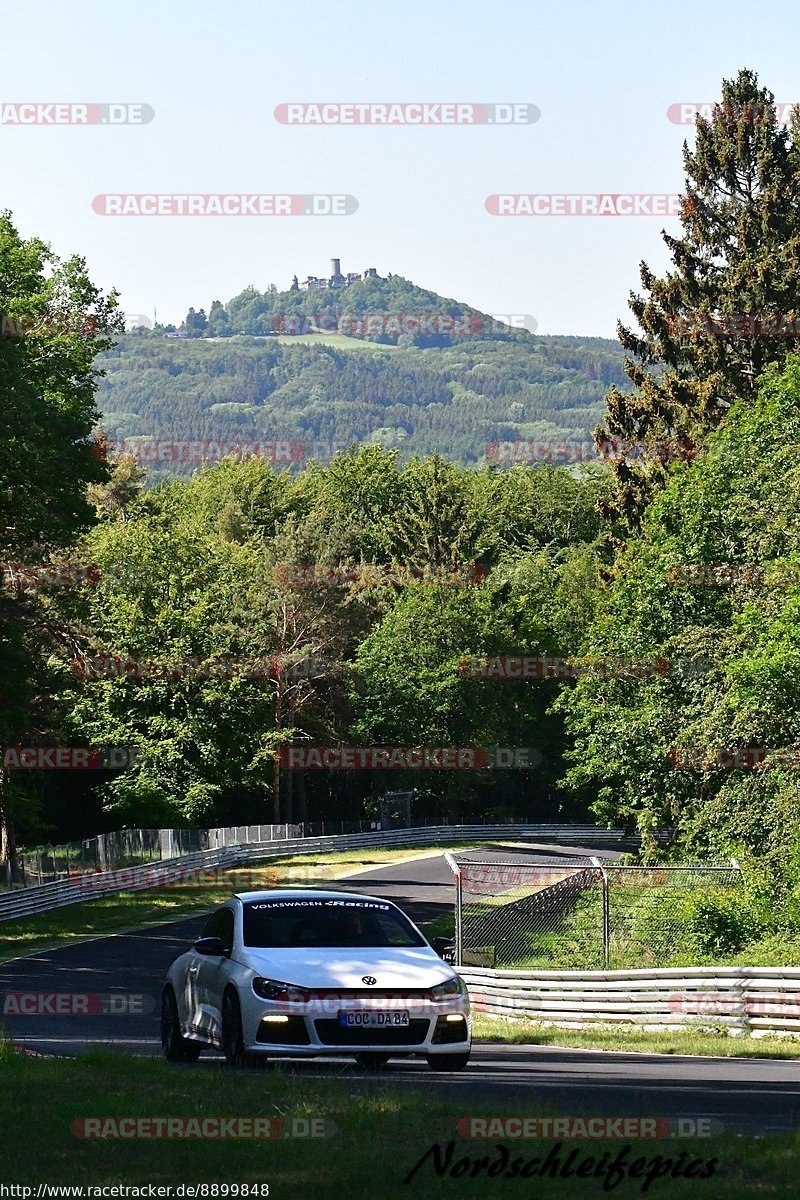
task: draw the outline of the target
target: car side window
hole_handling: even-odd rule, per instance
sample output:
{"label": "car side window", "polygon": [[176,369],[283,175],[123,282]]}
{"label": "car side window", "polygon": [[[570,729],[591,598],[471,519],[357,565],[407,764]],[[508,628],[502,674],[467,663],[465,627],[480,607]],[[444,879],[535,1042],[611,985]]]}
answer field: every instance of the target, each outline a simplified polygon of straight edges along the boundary
{"label": "car side window", "polygon": [[231,952],[233,948],[234,924],[234,913],[228,908],[221,908],[211,915],[203,931],[202,937],[219,937],[223,943],[226,952]]}

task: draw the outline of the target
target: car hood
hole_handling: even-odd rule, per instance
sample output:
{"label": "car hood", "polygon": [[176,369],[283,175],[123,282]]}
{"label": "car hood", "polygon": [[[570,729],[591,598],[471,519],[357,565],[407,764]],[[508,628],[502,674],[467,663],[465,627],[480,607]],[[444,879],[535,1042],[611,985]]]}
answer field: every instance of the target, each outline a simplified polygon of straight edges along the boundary
{"label": "car hood", "polygon": [[[377,990],[401,988],[429,988],[454,977],[454,970],[427,947],[410,948],[360,949],[356,948],[272,949],[246,948],[237,953],[237,960],[254,970],[258,975],[310,989],[362,989],[373,987]],[[364,976],[376,979],[375,985],[364,985]]]}

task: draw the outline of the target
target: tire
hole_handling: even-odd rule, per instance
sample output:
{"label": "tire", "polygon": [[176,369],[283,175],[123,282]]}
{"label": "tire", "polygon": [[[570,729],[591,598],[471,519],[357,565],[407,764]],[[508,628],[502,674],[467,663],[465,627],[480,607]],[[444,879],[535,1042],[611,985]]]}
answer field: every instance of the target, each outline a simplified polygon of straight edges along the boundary
{"label": "tire", "polygon": [[223,995],[222,1010],[222,1036],[223,1052],[229,1065],[239,1067],[246,1065],[247,1057],[244,1047],[241,1014],[241,1008],[237,992],[230,986]]}
{"label": "tire", "polygon": [[469,1062],[470,1055],[470,1051],[457,1054],[428,1054],[427,1061],[430,1068],[435,1071],[444,1071],[448,1072],[464,1070]]}
{"label": "tire", "polygon": [[172,1062],[192,1062],[197,1060],[203,1048],[202,1043],[185,1038],[181,1032],[177,1003],[172,986],[164,987],[162,997],[161,1020],[161,1039],[163,1052],[166,1059]]}
{"label": "tire", "polygon": [[367,1052],[356,1055],[356,1061],[358,1065],[363,1071],[370,1072],[375,1072],[381,1070],[385,1066],[389,1059],[389,1055],[376,1052]]}

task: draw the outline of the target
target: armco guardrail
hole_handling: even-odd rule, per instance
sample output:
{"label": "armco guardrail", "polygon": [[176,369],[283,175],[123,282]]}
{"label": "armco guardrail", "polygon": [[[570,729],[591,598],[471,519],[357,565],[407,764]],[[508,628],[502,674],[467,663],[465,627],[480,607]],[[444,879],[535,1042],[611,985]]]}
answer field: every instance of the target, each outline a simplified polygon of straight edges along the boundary
{"label": "armco guardrail", "polygon": [[[159,861],[231,845],[285,841],[292,838],[311,838],[370,833],[375,830],[375,822],[324,821],[304,824],[266,824],[212,828],[149,829],[133,828],[114,831],[68,843],[30,850],[21,849],[16,856],[12,870],[9,862],[0,862],[0,889],[38,886],[65,878],[77,871],[105,871]],[[543,828],[557,835],[560,826],[536,826],[527,821],[520,820],[510,825],[479,826],[483,829],[508,829]],[[572,826],[576,830],[604,834],[593,825]],[[426,821],[415,828],[436,828],[434,823]]]}
{"label": "armco guardrail", "polygon": [[0,894],[0,922],[75,904],[104,895],[122,892],[144,890],[184,879],[189,872],[205,870],[211,867],[230,868],[241,862],[242,856],[239,848],[201,852],[172,859],[88,875],[77,874],[59,881]]}
{"label": "armco guardrail", "polygon": [[355,848],[427,845],[432,844],[453,845],[464,842],[506,840],[563,843],[587,848],[600,847],[619,849],[636,847],[640,842],[619,829],[606,829],[591,825],[494,824],[490,825],[461,825],[433,826],[337,835],[312,838],[308,837],[266,842],[252,842],[242,847],[248,851],[257,848],[262,857],[283,855],[287,852],[319,852],[329,850]]}
{"label": "armco guardrail", "polygon": [[714,966],[667,968],[621,971],[507,971],[467,967],[457,968],[468,987],[474,1011],[511,1020],[525,1018],[547,1025],[575,1028],[597,1025],[632,1024],[654,1030],[688,1027],[725,1030],[730,1034],[761,1036],[773,1032],[800,1033],[800,968],[734,967]]}
{"label": "armco guardrail", "polygon": [[85,901],[91,895],[142,889],[154,886],[153,879],[157,872],[164,882],[180,877],[180,872],[190,867],[230,866],[292,855],[374,847],[410,847],[433,844],[450,845],[486,840],[540,841],[621,848],[623,844],[636,845],[635,841],[625,842],[624,831],[603,829],[590,825],[462,825],[379,831],[318,837],[303,837],[253,841],[244,844],[234,840],[237,833],[243,833],[245,827],[208,831],[215,836],[218,848],[93,875],[98,882],[87,895],[87,888],[76,886],[74,877],[0,894],[0,921]]}

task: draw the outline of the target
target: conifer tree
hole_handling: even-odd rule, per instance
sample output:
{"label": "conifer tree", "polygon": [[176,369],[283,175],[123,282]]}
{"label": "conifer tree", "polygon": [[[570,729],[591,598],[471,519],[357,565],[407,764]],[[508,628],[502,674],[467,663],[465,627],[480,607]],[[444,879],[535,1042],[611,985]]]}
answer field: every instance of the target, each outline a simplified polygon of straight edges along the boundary
{"label": "conifer tree", "polygon": [[[595,431],[595,439],[666,445],[702,446],[704,435],[717,426],[736,397],[754,397],[758,376],[769,362],[782,362],[800,343],[791,318],[800,312],[800,110],[795,110],[790,130],[778,124],[773,94],[760,86],[754,72],[743,69],[734,80],[722,82],[722,100],[708,121],[698,116],[695,150],[684,143],[686,185],[681,211],[682,237],[662,234],[671,254],[672,268],[659,279],[643,261],[640,268],[644,296],[632,293],[628,304],[639,326],[639,332],[620,324],[617,333],[626,352],[626,373],[636,389],[629,395],[615,387],[609,392],[604,426]],[[635,528],[647,503],[664,478],[669,455],[643,452],[611,458],[616,487],[605,513]]]}

